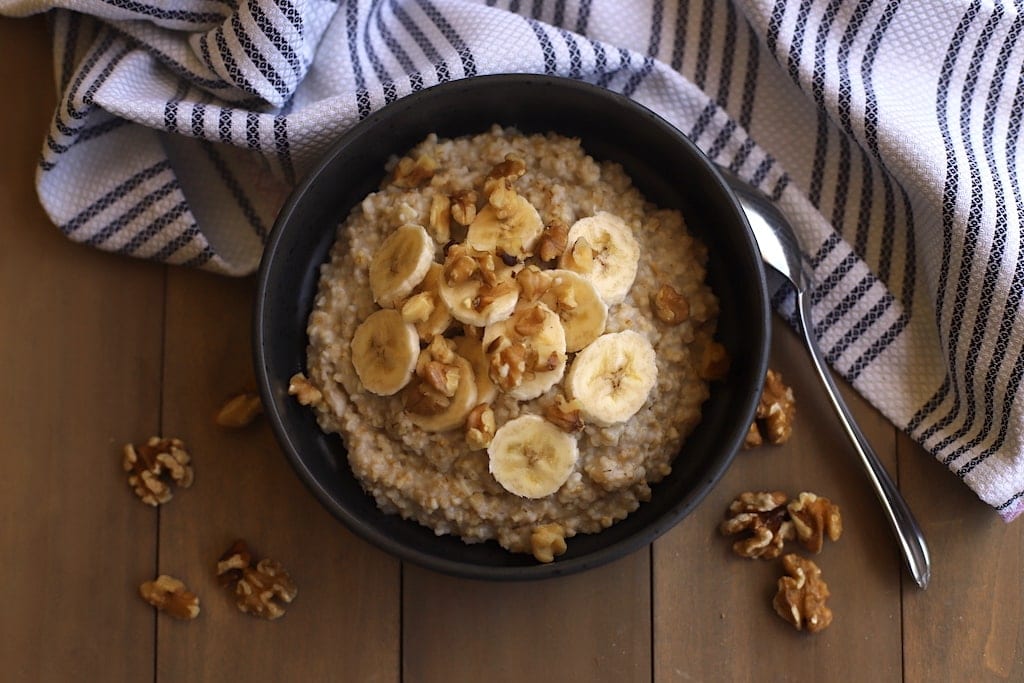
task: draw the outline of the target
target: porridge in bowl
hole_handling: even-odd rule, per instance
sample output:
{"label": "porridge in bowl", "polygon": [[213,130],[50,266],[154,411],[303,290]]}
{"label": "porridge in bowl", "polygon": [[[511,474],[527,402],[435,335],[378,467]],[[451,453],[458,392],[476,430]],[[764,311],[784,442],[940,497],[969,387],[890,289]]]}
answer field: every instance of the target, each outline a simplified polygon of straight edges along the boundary
{"label": "porridge in bowl", "polygon": [[321,267],[319,287],[308,323],[307,369],[291,381],[296,398],[314,409],[321,429],[341,435],[353,473],[380,508],[471,543],[494,539],[509,551],[530,553],[545,563],[565,551],[568,538],[605,529],[635,510],[668,473],[684,440],[699,421],[709,382],[723,376],[728,362],[723,347],[714,340],[719,303],[705,281],[706,248],[688,233],[682,214],[647,203],[619,164],[592,160],[576,140],[554,134],[528,135],[497,126],[486,133],[447,140],[432,135],[393,163],[380,189],[366,197],[340,225],[328,262]]}

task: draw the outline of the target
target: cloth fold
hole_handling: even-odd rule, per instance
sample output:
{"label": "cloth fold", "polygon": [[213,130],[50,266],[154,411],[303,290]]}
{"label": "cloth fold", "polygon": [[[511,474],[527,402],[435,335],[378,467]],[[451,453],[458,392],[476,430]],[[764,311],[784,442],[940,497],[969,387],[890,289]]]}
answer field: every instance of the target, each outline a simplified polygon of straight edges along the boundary
{"label": "cloth fold", "polygon": [[[48,11],[53,29],[58,106],[38,164],[37,187],[45,211],[68,237],[110,251],[235,275],[252,273],[285,193],[338,135],[388,102],[439,82],[491,73],[532,72],[582,79],[625,94],[667,118],[706,152],[770,195],[793,221],[813,267],[815,332],[831,364],[886,416],[940,460],[1008,521],[1024,510],[1024,401],[1019,400],[1024,364],[1024,228],[1024,198],[1018,172],[1024,92],[1021,7],[1009,1],[831,0],[637,0],[486,0],[185,0],[169,8],[138,0],[0,0],[0,12],[14,17]],[[793,316],[791,295],[774,301],[781,313]]]}

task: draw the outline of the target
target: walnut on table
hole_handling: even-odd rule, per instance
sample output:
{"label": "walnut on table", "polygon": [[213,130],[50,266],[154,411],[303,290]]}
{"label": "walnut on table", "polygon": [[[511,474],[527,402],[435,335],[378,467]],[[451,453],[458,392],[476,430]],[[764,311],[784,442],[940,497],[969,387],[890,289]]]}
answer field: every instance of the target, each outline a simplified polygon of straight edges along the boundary
{"label": "walnut on table", "polygon": [[728,518],[720,524],[721,534],[728,535],[744,534],[744,538],[733,543],[733,551],[738,555],[749,558],[773,559],[781,555],[786,540],[793,540],[795,533],[786,504],[788,498],[785,493],[777,492],[745,492],[732,502],[728,509]]}
{"label": "walnut on table", "polygon": [[236,540],[232,545],[221,557],[217,564],[216,571],[219,581],[226,587],[233,587],[236,605],[240,611],[263,619],[274,620],[284,615],[286,609],[281,603],[287,604],[292,602],[297,595],[298,589],[287,572],[279,562],[265,558],[254,564],[252,554],[244,540]]}
{"label": "walnut on table", "polygon": [[782,562],[787,575],[778,579],[778,589],[772,603],[777,614],[797,629],[815,633],[827,628],[832,623],[833,613],[825,603],[830,596],[830,592],[825,581],[821,579],[821,571],[814,562],[794,554],[788,554],[783,557]]}
{"label": "walnut on table", "polygon": [[795,400],[792,389],[783,382],[781,374],[768,368],[762,392],[755,415],[755,419],[751,426],[744,443],[746,449],[762,445],[766,441],[773,445],[780,445],[787,442],[791,436],[796,412]]}
{"label": "walnut on table", "polygon": [[229,429],[240,429],[252,423],[263,411],[261,399],[255,392],[244,392],[231,397],[225,402],[215,415],[214,421],[218,426]]}
{"label": "walnut on table", "polygon": [[187,620],[194,619],[200,612],[199,600],[198,596],[189,590],[183,582],[168,575],[160,575],[155,580],[142,583],[139,588],[140,596],[158,610],[178,619]]}
{"label": "walnut on table", "polygon": [[129,473],[128,482],[137,496],[145,503],[154,507],[167,502],[173,497],[172,484],[186,489],[193,483],[194,473],[190,464],[191,458],[182,441],[176,438],[164,438],[153,435],[142,445],[126,444],[123,449],[122,468]]}
{"label": "walnut on table", "polygon": [[828,499],[809,492],[801,492],[797,499],[788,503],[787,508],[793,523],[797,538],[810,551],[816,553],[821,552],[826,534],[832,542],[839,540],[842,532],[842,521],[839,507]]}

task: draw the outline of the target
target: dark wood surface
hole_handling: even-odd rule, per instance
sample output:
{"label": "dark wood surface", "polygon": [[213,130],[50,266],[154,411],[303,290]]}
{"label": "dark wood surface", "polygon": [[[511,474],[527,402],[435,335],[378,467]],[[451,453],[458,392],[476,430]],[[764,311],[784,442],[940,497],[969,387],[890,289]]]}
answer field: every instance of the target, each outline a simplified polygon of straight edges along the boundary
{"label": "dark wood surface", "polygon": [[[475,681],[484,680],[663,681],[719,680],[936,681],[1024,680],[1021,523],[1006,525],[959,482],[849,390],[852,408],[923,524],[934,560],[933,584],[922,592],[907,578],[876,502],[846,445],[797,338],[776,320],[771,362],[794,388],[799,404],[798,426],[789,445],[740,453],[726,477],[693,514],[647,549],[585,574],[536,583],[498,584],[454,579],[400,563],[351,535],[313,500],[289,468],[264,422],[235,433],[216,428],[211,417],[226,397],[253,384],[248,342],[253,283],[116,257],[70,243],[51,225],[34,196],[34,172],[54,105],[49,43],[43,20],[0,19],[0,75],[8,93],[0,124],[0,358],[5,375],[0,392],[0,583],[6,596],[0,614],[0,655],[6,680],[29,681],[325,681]],[[735,558],[716,528],[730,499],[743,490],[769,488],[825,494],[843,507],[844,536],[816,557],[831,588],[835,623],[817,636],[796,633],[769,608],[780,566]],[[235,537],[246,537],[258,553],[279,559],[297,580],[300,595],[282,620],[267,623],[239,614],[213,576],[213,563]],[[157,511],[140,504],[128,489],[119,465],[121,444],[156,434],[185,438],[196,459],[196,484]],[[202,614],[192,623],[157,615],[137,594],[138,584],[162,572],[184,578],[202,599]]]}

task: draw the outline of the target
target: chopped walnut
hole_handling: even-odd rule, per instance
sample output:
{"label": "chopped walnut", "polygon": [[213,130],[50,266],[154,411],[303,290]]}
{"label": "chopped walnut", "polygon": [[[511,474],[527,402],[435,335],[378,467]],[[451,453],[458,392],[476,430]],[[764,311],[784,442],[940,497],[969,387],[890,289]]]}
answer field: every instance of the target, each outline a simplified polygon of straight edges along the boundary
{"label": "chopped walnut", "polygon": [[455,244],[448,249],[443,266],[443,276],[449,285],[455,285],[473,279],[482,283],[472,300],[466,303],[475,310],[481,312],[500,298],[514,291],[517,287],[512,269],[505,266],[494,253],[479,251],[464,244]]}
{"label": "chopped walnut", "polygon": [[400,311],[404,322],[415,324],[426,322],[434,312],[437,306],[436,295],[432,292],[422,291],[408,298],[402,305]]}
{"label": "chopped walnut", "polygon": [[537,560],[544,563],[552,562],[556,556],[562,555],[566,551],[565,530],[559,523],[549,523],[533,528],[530,540],[532,553]]}
{"label": "chopped walnut", "polygon": [[595,260],[594,251],[588,240],[583,237],[575,241],[572,246],[568,248],[568,266],[573,270],[582,274],[590,273],[593,269]]}
{"label": "chopped walnut", "polygon": [[178,619],[187,620],[194,619],[200,612],[199,597],[190,591],[182,581],[167,575],[160,575],[155,580],[142,583],[139,588],[140,596],[158,610]]}
{"label": "chopped walnut", "polygon": [[842,532],[842,521],[839,507],[826,498],[807,492],[801,492],[797,499],[789,502],[787,506],[798,539],[810,552],[820,553],[826,535],[833,542],[838,540]]}
{"label": "chopped walnut", "polygon": [[446,244],[450,239],[451,201],[448,197],[442,194],[436,194],[432,197],[430,207],[427,227],[434,241],[440,244]]}
{"label": "chopped walnut", "polygon": [[144,444],[137,446],[128,443],[124,446],[122,464],[124,471],[129,473],[128,482],[137,496],[146,504],[155,506],[168,502],[173,496],[171,489],[172,483],[184,489],[190,487],[193,482],[194,474],[190,463],[191,459],[182,440],[175,438],[164,438],[153,436]]}
{"label": "chopped walnut", "polygon": [[744,439],[743,448],[747,449],[756,447],[763,444],[763,439],[757,425],[756,421],[752,422]]}
{"label": "chopped walnut", "polygon": [[254,565],[251,552],[244,541],[236,540],[217,563],[216,571],[221,584],[227,587],[234,586],[236,605],[240,611],[263,619],[274,620],[284,615],[285,609],[281,603],[291,603],[297,595],[298,589],[289,575],[278,562],[265,557]]}
{"label": "chopped walnut", "polygon": [[312,405],[321,401],[322,397],[322,392],[310,382],[303,373],[300,372],[293,375],[289,381],[288,394],[296,397],[300,404],[305,405]]}
{"label": "chopped walnut", "polygon": [[530,350],[525,343],[519,340],[512,340],[507,337],[499,336],[485,350],[490,359],[490,378],[506,392],[521,385],[527,373],[532,367],[535,361],[535,353],[531,356]]}
{"label": "chopped walnut", "polygon": [[217,425],[226,428],[238,429],[251,424],[262,411],[262,405],[259,395],[253,392],[244,392],[229,399],[216,413],[214,420]]}
{"label": "chopped walnut", "polygon": [[406,189],[418,187],[433,177],[438,167],[436,160],[426,155],[422,155],[414,160],[410,157],[403,157],[395,167],[392,182],[395,186]]}
{"label": "chopped walnut", "polygon": [[520,309],[513,316],[511,321],[514,332],[518,335],[525,338],[534,336],[542,330],[547,319],[547,313],[539,306],[533,306]]}
{"label": "chopped walnut", "polygon": [[477,210],[476,208],[477,196],[476,192],[472,190],[460,190],[451,195],[450,200],[450,209],[451,217],[459,224],[463,226],[467,226],[472,223],[476,216]]}
{"label": "chopped walnut", "polygon": [[698,373],[701,378],[707,380],[719,380],[724,379],[728,372],[729,366],[729,361],[728,354],[724,346],[717,342],[712,341],[705,345],[701,355],[700,362],[698,368]]}
{"label": "chopped walnut", "polygon": [[752,429],[756,428],[760,440],[755,440],[749,432],[745,444],[748,447],[759,445],[765,441],[775,445],[780,445],[788,441],[792,433],[792,427],[796,412],[795,401],[792,389],[783,383],[781,373],[768,369],[761,397],[755,415],[755,419]]}
{"label": "chopped walnut", "polygon": [[471,450],[482,450],[489,446],[496,430],[496,423],[493,409],[487,404],[482,403],[474,408],[468,415],[466,419],[466,440]]}
{"label": "chopped walnut", "polygon": [[541,234],[536,248],[536,252],[541,261],[550,262],[558,258],[565,250],[567,246],[568,232],[568,227],[563,221],[556,219],[545,227]]}
{"label": "chopped walnut", "polygon": [[723,535],[747,534],[733,544],[733,551],[738,555],[749,558],[773,559],[781,555],[785,541],[793,539],[794,535],[793,525],[785,505],[787,497],[783,492],[747,492],[742,494],[729,505],[728,518],[719,526]]}
{"label": "chopped walnut", "polygon": [[831,609],[824,604],[831,595],[827,585],[821,578],[821,571],[814,562],[794,554],[786,554],[782,560],[787,575],[778,579],[778,589],[772,604],[777,614],[797,629],[815,633],[827,628],[832,621],[833,615]]}
{"label": "chopped walnut", "polygon": [[553,403],[544,410],[543,415],[547,420],[567,433],[579,433],[584,429],[585,423],[582,417],[578,399],[568,399],[560,393]]}
{"label": "chopped walnut", "polygon": [[520,271],[516,275],[516,281],[520,288],[520,301],[527,302],[535,301],[541,297],[551,285],[553,281],[552,276],[533,265],[530,265]]}
{"label": "chopped walnut", "polygon": [[689,316],[689,305],[686,299],[670,285],[664,283],[651,297],[652,308],[655,315],[661,321],[671,325],[678,325],[687,320]]}

